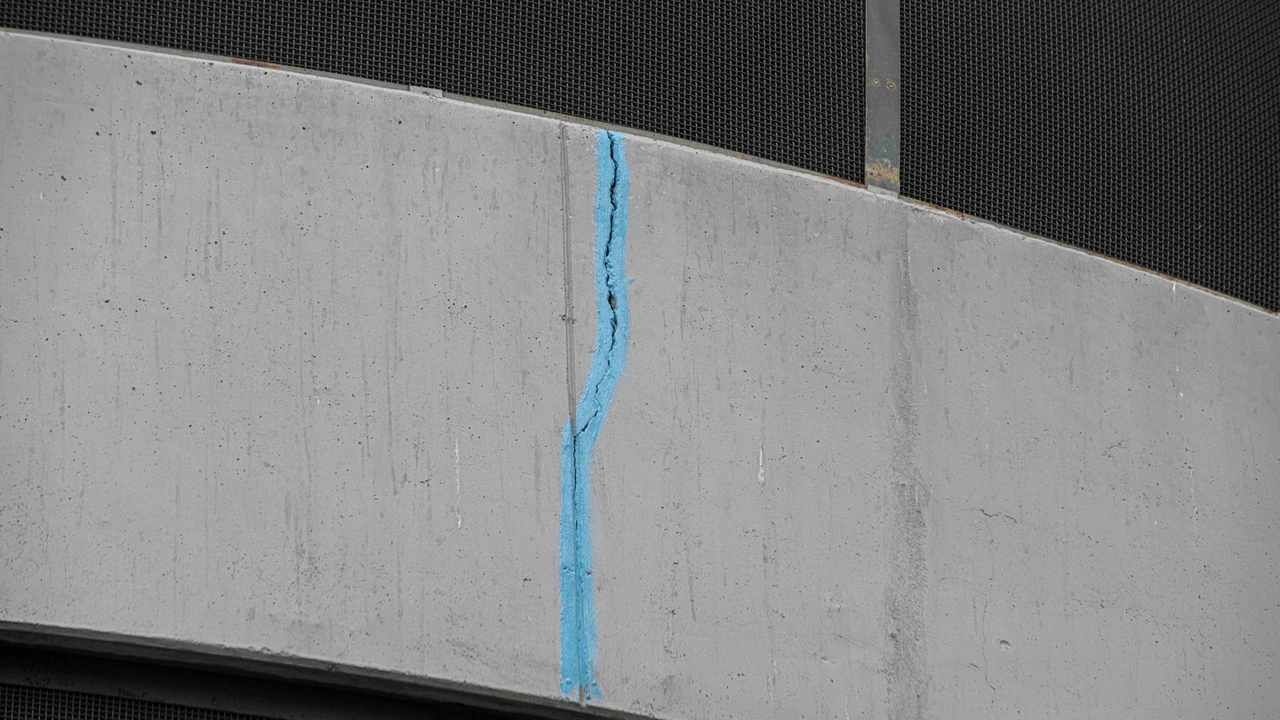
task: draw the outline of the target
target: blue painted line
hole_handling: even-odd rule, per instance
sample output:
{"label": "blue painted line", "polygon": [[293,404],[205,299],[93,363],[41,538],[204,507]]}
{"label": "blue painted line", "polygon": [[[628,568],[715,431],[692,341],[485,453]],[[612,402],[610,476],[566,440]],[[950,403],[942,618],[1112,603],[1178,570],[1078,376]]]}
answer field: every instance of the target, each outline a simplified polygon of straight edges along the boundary
{"label": "blue painted line", "polygon": [[625,359],[629,327],[624,271],[628,176],[621,135],[601,130],[597,134],[597,184],[595,204],[594,277],[597,313],[596,338],[588,374],[573,417],[563,428],[561,441],[560,580],[560,640],[561,658],[560,685],[563,696],[584,702],[601,696],[595,677],[597,657],[591,546],[589,489],[590,460],[593,447],[602,426]]}

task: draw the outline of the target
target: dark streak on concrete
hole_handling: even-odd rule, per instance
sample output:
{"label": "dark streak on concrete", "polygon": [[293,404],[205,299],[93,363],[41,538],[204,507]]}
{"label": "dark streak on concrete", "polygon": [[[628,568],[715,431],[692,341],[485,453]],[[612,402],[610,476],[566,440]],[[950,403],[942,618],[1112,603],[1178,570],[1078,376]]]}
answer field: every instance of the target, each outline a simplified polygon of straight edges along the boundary
{"label": "dark streak on concrete", "polygon": [[926,716],[928,682],[926,659],[924,604],[927,579],[925,561],[925,515],[928,493],[922,485],[916,457],[918,432],[916,409],[917,402],[916,371],[920,361],[918,308],[911,275],[908,226],[905,221],[902,226],[894,285],[895,297],[891,336],[893,359],[890,379],[894,410],[888,528],[889,569],[885,597],[887,622],[885,664],[888,695],[888,717],[895,720],[920,719]]}

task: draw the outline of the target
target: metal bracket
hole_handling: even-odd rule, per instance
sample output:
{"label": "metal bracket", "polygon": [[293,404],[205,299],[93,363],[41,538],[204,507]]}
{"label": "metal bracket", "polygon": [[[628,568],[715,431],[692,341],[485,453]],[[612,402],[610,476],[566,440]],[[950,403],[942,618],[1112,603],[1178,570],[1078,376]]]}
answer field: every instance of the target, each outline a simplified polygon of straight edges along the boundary
{"label": "metal bracket", "polygon": [[864,174],[868,189],[895,195],[900,193],[900,134],[901,117],[900,94],[901,79],[900,46],[900,0],[866,0],[865,9],[866,18],[865,139]]}

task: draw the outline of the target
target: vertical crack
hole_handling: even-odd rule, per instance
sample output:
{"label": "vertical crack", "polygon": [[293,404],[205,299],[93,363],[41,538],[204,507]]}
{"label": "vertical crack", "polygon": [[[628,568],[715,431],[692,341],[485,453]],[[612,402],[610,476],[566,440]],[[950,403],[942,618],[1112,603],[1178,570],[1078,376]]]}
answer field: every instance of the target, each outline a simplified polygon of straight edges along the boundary
{"label": "vertical crack", "polygon": [[598,181],[595,208],[596,223],[594,265],[597,313],[596,341],[583,390],[562,433],[562,490],[560,552],[561,583],[561,690],[565,697],[574,696],[582,704],[601,695],[595,680],[595,631],[589,497],[590,456],[621,372],[627,341],[628,321],[623,264],[625,249],[627,169],[620,135],[599,130],[597,152]]}
{"label": "vertical crack", "polygon": [[[617,197],[618,187],[618,170],[617,153],[621,151],[617,146],[620,142],[609,142],[609,158],[612,171],[608,187],[609,208],[606,237],[598,270],[603,269],[604,290],[608,307],[607,313],[603,306],[598,308],[600,318],[608,327],[608,340],[604,347],[596,346],[595,357],[605,357],[604,369],[590,393],[600,397],[606,382],[616,383],[616,377],[612,375],[613,349],[617,345],[619,320],[618,313],[618,294],[622,286],[620,253],[616,255],[614,251],[615,244],[620,245],[624,240],[617,234],[619,206]],[[597,403],[592,414],[580,423],[574,435],[574,440],[593,426],[605,409],[603,403]],[[613,133],[609,133],[610,140],[616,137]]]}

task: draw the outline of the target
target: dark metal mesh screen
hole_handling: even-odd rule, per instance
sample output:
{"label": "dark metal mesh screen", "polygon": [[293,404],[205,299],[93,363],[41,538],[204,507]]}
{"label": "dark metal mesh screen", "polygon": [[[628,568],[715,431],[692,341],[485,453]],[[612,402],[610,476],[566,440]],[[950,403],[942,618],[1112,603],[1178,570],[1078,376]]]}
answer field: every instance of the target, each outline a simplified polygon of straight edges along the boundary
{"label": "dark metal mesh screen", "polygon": [[1045,3],[1016,0],[902,0],[902,194],[1111,256],[1276,310],[1280,308],[1280,5],[1274,0],[1211,2],[1204,0],[1066,0]]}
{"label": "dark metal mesh screen", "polygon": [[649,2],[582,2],[547,0],[432,1],[416,0],[333,1],[309,0],[5,0],[0,1],[0,25],[251,59],[400,84],[425,86],[495,101],[506,102],[669,135],[857,181],[862,179],[863,149],[862,77],[864,65],[862,3],[858,0],[807,0],[732,2],[661,0]]}
{"label": "dark metal mesh screen", "polygon": [[7,720],[266,720],[258,716],[175,705],[153,701],[51,689],[0,684],[0,718]]}

